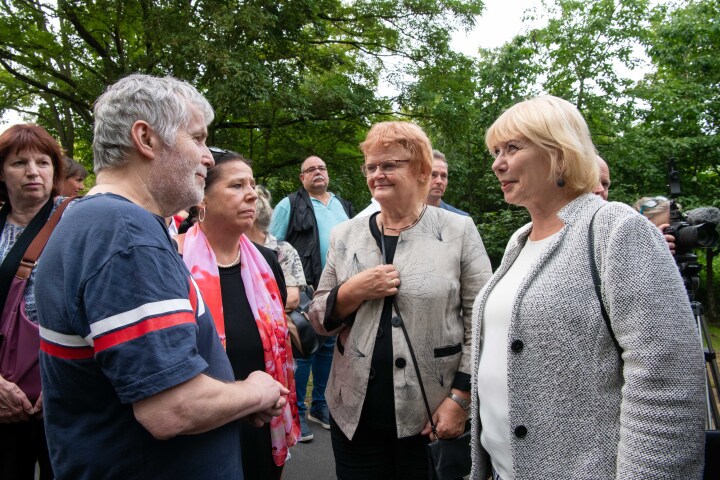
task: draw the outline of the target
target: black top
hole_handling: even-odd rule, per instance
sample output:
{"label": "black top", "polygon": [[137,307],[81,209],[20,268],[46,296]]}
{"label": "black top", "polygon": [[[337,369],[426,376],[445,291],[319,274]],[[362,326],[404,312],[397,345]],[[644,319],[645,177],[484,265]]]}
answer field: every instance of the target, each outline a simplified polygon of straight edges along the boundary
{"label": "black top", "polygon": [[[241,269],[239,265],[229,268],[219,268],[226,336],[226,351],[234,372],[235,380],[244,380],[255,370],[265,371],[263,347],[260,338],[259,332],[248,301],[241,275]],[[284,306],[287,299],[287,291],[284,277],[275,252],[265,247],[254,244],[268,263],[275,276]]]}
{"label": "black top", "polygon": [[[372,355],[370,375],[365,399],[359,423],[366,423],[376,429],[389,431],[396,434],[396,423],[394,405],[394,399],[392,327],[391,323],[392,311],[392,295],[385,298]],[[375,215],[371,215],[370,229],[381,250],[383,241],[385,248],[385,264],[392,264],[399,236],[383,236],[375,220]]]}

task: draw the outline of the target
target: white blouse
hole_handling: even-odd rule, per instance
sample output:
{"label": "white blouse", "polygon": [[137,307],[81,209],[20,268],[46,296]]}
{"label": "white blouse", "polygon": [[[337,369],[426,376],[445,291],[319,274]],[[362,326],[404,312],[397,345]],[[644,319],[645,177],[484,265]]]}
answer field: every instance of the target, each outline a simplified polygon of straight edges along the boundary
{"label": "white blouse", "polygon": [[528,239],[519,256],[489,294],[483,314],[482,330],[483,340],[477,376],[479,407],[482,429],[480,439],[482,445],[491,457],[493,467],[503,480],[511,480],[515,479],[510,442],[511,430],[509,423],[507,375],[507,363],[509,344],[508,338],[513,306],[520,284],[543,249],[558,233],[541,240],[535,241]]}

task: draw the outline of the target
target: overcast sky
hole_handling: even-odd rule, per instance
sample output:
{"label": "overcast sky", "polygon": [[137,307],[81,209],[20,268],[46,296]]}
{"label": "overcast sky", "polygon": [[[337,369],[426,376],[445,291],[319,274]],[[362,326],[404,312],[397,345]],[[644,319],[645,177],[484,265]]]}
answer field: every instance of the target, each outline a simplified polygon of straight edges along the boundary
{"label": "overcast sky", "polygon": [[481,17],[477,20],[475,28],[470,32],[457,32],[453,37],[452,45],[453,49],[470,56],[475,55],[479,48],[493,48],[502,45],[530,26],[522,24],[522,20],[525,10],[531,7],[540,5],[540,0],[485,0],[485,9]]}

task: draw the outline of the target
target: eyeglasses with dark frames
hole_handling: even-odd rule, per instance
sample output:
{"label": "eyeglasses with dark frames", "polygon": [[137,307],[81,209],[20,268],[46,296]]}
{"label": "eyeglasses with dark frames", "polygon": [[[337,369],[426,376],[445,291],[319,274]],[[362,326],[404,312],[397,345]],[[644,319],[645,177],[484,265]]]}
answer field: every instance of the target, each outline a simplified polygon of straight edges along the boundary
{"label": "eyeglasses with dark frames", "polygon": [[365,164],[361,166],[361,170],[363,174],[366,178],[370,178],[379,170],[381,174],[388,175],[392,175],[397,169],[400,163],[406,163],[411,161],[409,160],[386,160],[388,161],[381,162],[377,164]]}
{"label": "eyeglasses with dark frames", "polygon": [[309,167],[301,172],[301,174],[309,174],[314,173],[317,171],[324,172],[328,171],[326,166],[312,166],[314,167]]}

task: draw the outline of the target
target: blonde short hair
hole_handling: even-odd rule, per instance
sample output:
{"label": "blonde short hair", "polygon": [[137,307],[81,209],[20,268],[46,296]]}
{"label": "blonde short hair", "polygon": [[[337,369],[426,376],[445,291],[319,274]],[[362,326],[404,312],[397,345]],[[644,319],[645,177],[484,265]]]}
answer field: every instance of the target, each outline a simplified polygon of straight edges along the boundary
{"label": "blonde short hair", "polygon": [[670,202],[667,198],[660,196],[654,197],[642,197],[635,202],[632,207],[651,221],[653,221],[658,217],[668,212],[670,207]]}
{"label": "blonde short hair", "polygon": [[562,178],[565,182],[565,188],[577,194],[592,192],[599,179],[599,169],[596,159],[597,152],[593,144],[587,123],[574,105],[563,99],[552,96],[539,96],[516,104],[505,111],[488,130],[485,138],[487,147],[493,154],[493,148],[498,144],[522,136],[543,150],[550,160],[551,174],[556,179]]}
{"label": "blonde short hair", "polygon": [[433,150],[429,139],[423,130],[418,126],[409,122],[391,121],[374,124],[369,131],[365,140],[360,144],[360,148],[365,156],[370,151],[380,146],[386,147],[392,144],[399,145],[411,152],[410,170],[418,175],[418,181],[421,186],[421,199],[425,198],[429,189],[433,158]]}

